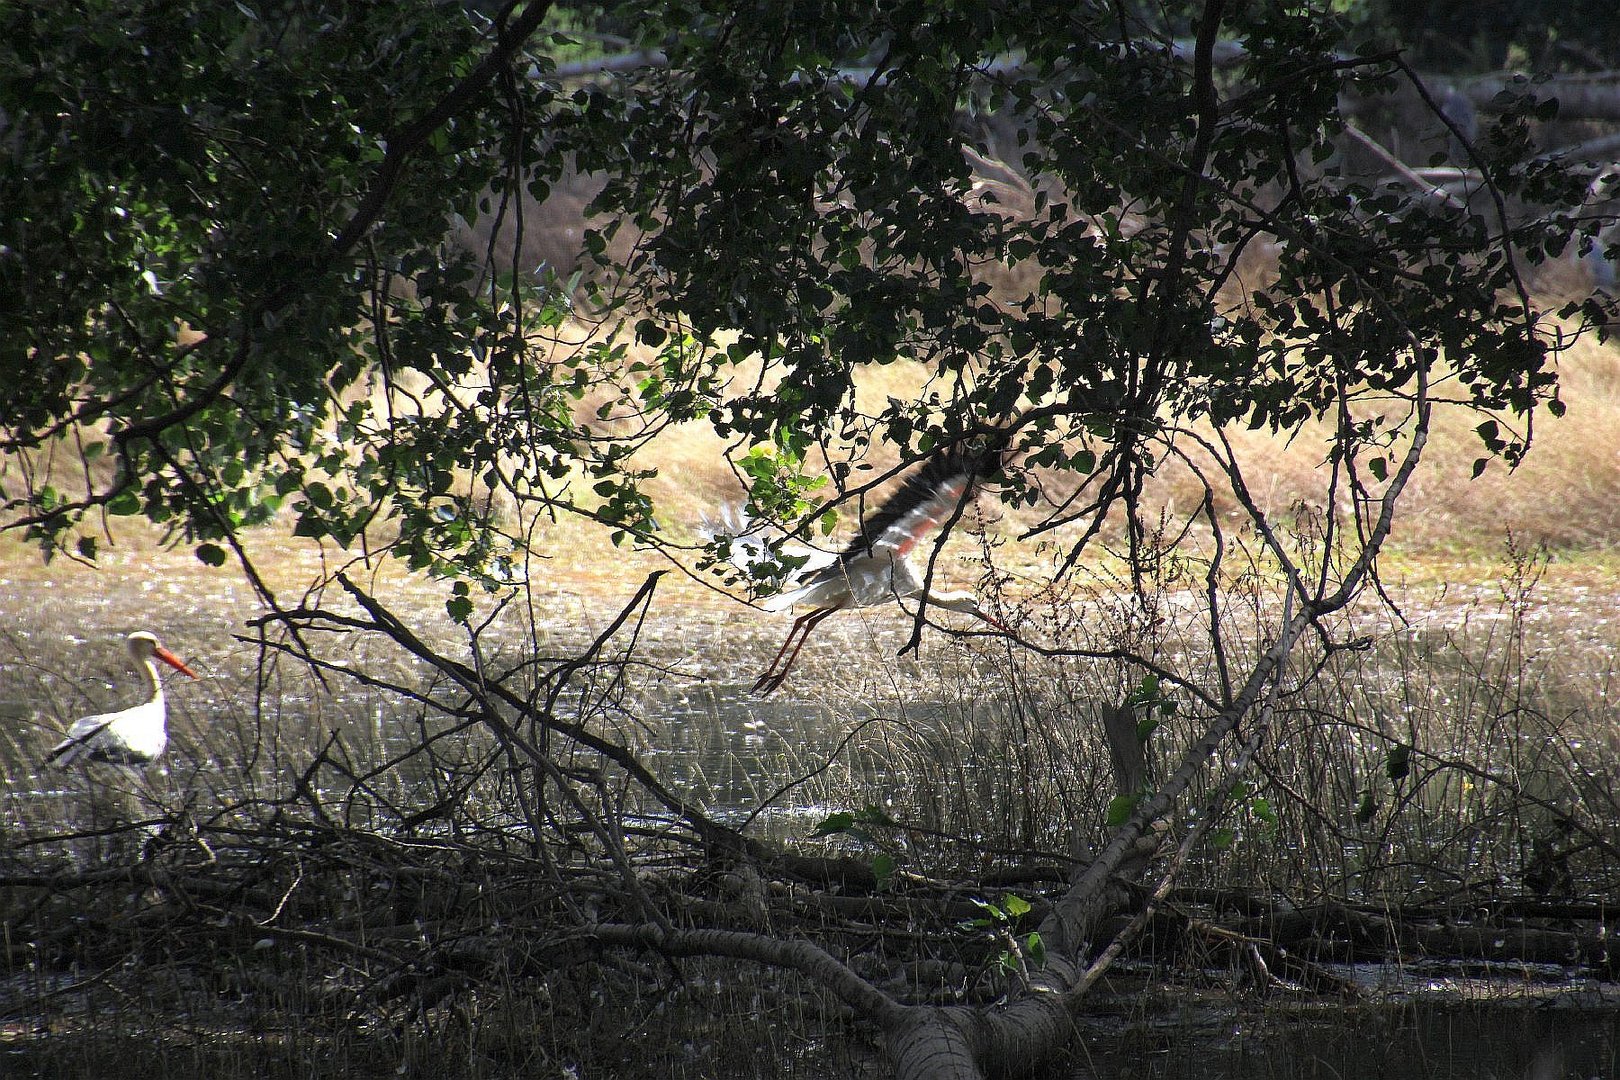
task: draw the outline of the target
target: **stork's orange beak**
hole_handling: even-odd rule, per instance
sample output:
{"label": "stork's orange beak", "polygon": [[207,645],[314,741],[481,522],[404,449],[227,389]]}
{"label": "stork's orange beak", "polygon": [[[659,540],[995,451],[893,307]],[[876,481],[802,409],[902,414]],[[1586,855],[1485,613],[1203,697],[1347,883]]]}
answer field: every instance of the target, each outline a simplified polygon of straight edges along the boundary
{"label": "stork's orange beak", "polygon": [[981,610],[977,610],[973,613],[984,622],[999,632],[1012,635],[1013,631],[1008,627],[998,620]]}
{"label": "stork's orange beak", "polygon": [[161,660],[188,676],[194,678],[198,678],[195,672],[173,653],[162,646],[157,646],[154,650],[154,655]]}

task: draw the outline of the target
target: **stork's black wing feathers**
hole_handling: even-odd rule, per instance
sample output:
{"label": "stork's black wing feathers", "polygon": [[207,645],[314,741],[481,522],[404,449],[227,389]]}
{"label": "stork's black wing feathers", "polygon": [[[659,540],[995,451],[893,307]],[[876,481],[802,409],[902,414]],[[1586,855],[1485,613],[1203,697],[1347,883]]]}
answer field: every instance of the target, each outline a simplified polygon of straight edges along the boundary
{"label": "stork's black wing feathers", "polygon": [[[65,755],[73,754],[77,751],[83,751],[89,742],[97,737],[111,725],[113,720],[109,719],[78,734],[70,734],[48,752],[43,760],[44,764],[53,764]],[[89,752],[92,759],[96,759],[93,750]]]}
{"label": "stork's black wing feathers", "polygon": [[926,532],[948,520],[975,483],[999,468],[999,446],[980,453],[972,453],[960,448],[934,457],[915,470],[887,500],[862,521],[859,534],[839,555],[842,561],[870,556],[877,548],[893,548],[897,555],[904,556]]}
{"label": "stork's black wing feathers", "polygon": [[137,752],[127,747],[115,746],[96,746],[88,752],[87,756],[90,761],[123,766],[142,766],[150,764],[154,759],[149,755]]}

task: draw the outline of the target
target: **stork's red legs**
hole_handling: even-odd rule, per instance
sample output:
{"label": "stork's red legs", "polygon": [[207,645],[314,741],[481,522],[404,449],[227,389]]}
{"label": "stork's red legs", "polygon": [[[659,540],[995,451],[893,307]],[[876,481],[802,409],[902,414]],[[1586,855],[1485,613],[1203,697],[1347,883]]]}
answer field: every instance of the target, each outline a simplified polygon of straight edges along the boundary
{"label": "stork's red legs", "polygon": [[789,634],[770,665],[751,687],[752,692],[764,696],[774,691],[784,681],[809,634],[822,619],[839,609],[838,605],[815,609],[798,618],[794,623]]}

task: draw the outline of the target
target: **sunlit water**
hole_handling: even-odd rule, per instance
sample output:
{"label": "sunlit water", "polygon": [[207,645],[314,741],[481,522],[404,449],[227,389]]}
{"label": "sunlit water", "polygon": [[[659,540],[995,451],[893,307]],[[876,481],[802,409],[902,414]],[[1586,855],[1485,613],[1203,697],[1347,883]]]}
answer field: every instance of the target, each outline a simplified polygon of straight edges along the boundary
{"label": "sunlit water", "polygon": [[[216,586],[201,610],[181,611],[199,599],[193,592],[149,589],[89,597],[88,612],[74,612],[72,604],[18,604],[0,640],[0,710],[11,737],[0,744],[0,761],[11,780],[4,796],[30,820],[68,812],[85,775],[36,767],[40,755],[76,716],[133,705],[140,683],[125,664],[121,640],[126,627],[151,626],[204,677],[198,681],[166,676],[171,738],[164,764],[142,780],[114,772],[95,781],[143,789],[168,805],[198,794],[225,801],[242,795],[245,768],[261,780],[288,776],[334,742],[360,766],[402,756],[448,722],[440,714],[387,689],[346,677],[351,671],[453,705],[462,693],[429,666],[379,637],[307,635],[327,669],[320,675],[290,657],[262,651],[231,614],[255,610],[239,590]],[[863,612],[826,622],[806,647],[785,686],[767,698],[750,692],[752,681],[776,651],[789,620],[747,611],[672,611],[655,608],[635,634],[633,660],[623,675],[609,665],[574,676],[552,706],[560,716],[631,747],[674,792],[718,819],[781,838],[809,829],[829,808],[822,805],[828,774],[879,788],[896,779],[882,751],[884,725],[939,726],[946,706],[919,694],[919,661],[893,658],[910,627],[896,614]],[[583,653],[611,617],[566,600],[546,607],[536,622],[514,607],[480,635],[477,662],[491,676],[515,669],[538,652],[548,668]],[[423,601],[410,609],[422,622],[413,628],[457,662],[474,663],[464,632],[449,623],[436,603]],[[494,738],[477,727],[438,746],[438,754],[456,761],[488,750]],[[601,658],[610,662],[629,655],[630,632],[610,637]],[[955,646],[931,632],[924,643],[924,663]],[[408,761],[394,771],[407,786],[422,764]],[[812,774],[822,782],[806,786],[794,782]],[[385,597],[395,607],[418,598]]]}

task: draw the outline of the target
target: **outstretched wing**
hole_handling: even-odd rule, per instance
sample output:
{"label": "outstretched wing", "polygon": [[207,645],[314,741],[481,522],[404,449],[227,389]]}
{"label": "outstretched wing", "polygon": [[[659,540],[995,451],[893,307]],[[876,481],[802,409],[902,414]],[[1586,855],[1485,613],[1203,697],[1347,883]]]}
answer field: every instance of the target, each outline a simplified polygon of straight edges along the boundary
{"label": "outstretched wing", "polygon": [[896,560],[904,558],[928,532],[950,519],[977,481],[996,459],[995,454],[973,455],[966,452],[955,452],[935,457],[913,472],[894,493],[862,521],[859,535],[840,553],[840,560],[847,561],[885,554]]}

